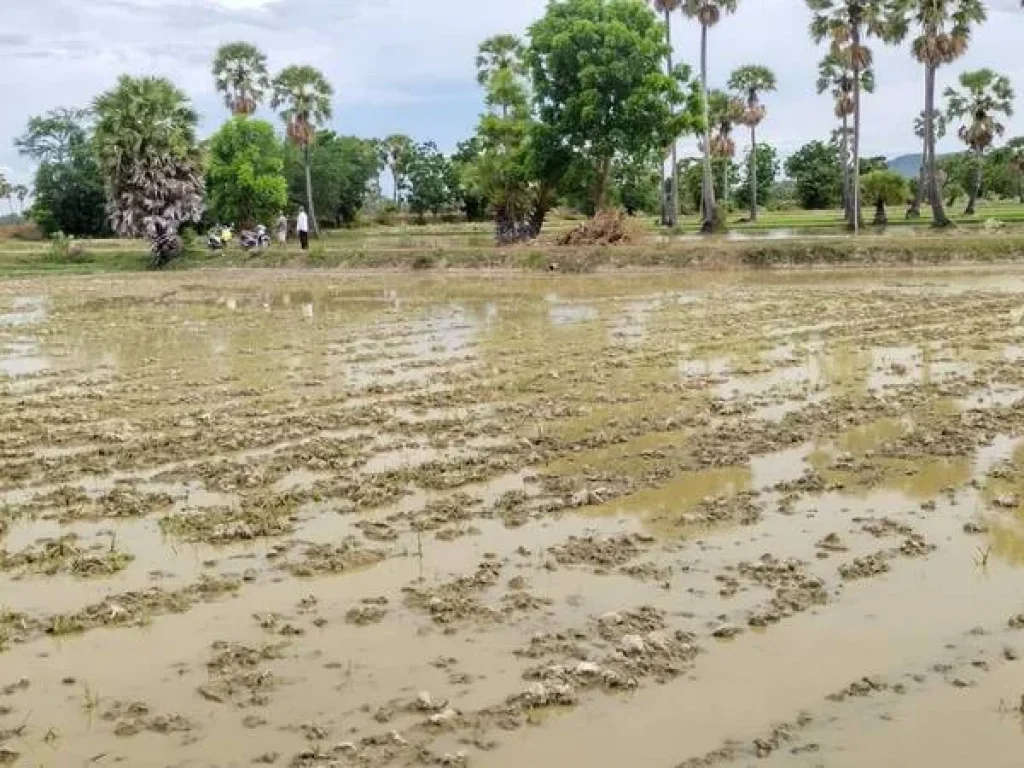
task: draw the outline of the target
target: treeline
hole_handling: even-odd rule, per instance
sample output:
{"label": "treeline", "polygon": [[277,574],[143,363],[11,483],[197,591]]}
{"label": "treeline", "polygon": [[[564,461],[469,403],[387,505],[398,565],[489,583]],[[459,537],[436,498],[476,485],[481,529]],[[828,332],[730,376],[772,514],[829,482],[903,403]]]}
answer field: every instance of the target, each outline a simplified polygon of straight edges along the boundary
{"label": "treeline", "polygon": [[[829,94],[838,125],[830,140],[808,144],[784,163],[788,179],[779,183],[780,162],[774,149],[759,142],[757,132],[767,115],[765,98],[777,88],[774,73],[755,63],[738,68],[718,90],[708,83],[709,33],[738,8],[738,0],[651,0],[653,8],[642,0],[553,0],[522,38],[504,34],[482,42],[475,62],[485,104],[475,132],[451,155],[402,135],[376,140],[340,135],[328,130],[334,90],[322,73],[309,66],[289,66],[272,76],[264,53],[245,41],[221,47],[211,70],[231,117],[210,140],[197,140],[198,117],[186,95],[167,79],[123,77],[86,110],[59,110],[32,119],[17,148],[39,163],[31,216],[47,231],[175,238],[181,227],[215,220],[244,226],[305,204],[314,224],[348,225],[370,206],[384,218],[402,209],[418,216],[492,217],[500,243],[536,238],[553,206],[568,205],[588,213],[613,205],[632,211],[659,212],[665,225],[675,225],[680,211],[699,212],[702,232],[722,228],[729,205],[744,206],[752,220],[767,203],[815,208],[843,204],[851,227],[860,226],[862,197],[880,207],[908,196],[911,216],[928,201],[936,225],[947,223],[944,193],[962,189],[972,213],[976,199],[987,192],[1005,192],[1011,175],[1020,189],[1024,152],[1019,142],[995,149],[1012,108],[1013,91],[1008,78],[986,69],[961,74],[959,87],[935,94],[935,73],[967,52],[972,30],[987,17],[981,0],[807,0],[810,38],[827,49],[818,71],[817,92]],[[875,162],[861,159],[860,134],[866,97],[875,87],[871,41],[894,45],[909,41],[911,54],[922,64],[927,96],[915,128],[923,147],[921,176],[911,190]],[[679,61],[669,33],[675,11],[702,27],[699,74]],[[934,146],[948,126],[966,143],[969,156],[939,161]],[[676,146],[684,135],[697,136],[701,157],[678,160]],[[262,106],[274,110],[283,124],[283,139],[272,124],[254,117]],[[391,177],[389,201],[381,196],[381,174]],[[747,148],[737,163],[737,142],[746,139]]]}

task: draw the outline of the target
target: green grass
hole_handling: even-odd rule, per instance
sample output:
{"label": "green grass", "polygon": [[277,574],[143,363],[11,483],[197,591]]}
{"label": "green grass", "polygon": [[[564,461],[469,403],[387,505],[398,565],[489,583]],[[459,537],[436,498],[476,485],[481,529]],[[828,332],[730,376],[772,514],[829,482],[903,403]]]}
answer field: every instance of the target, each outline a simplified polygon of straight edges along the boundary
{"label": "green grass", "polygon": [[[495,248],[490,223],[469,223],[384,226],[374,225],[324,233],[307,254],[300,251],[296,244],[255,255],[244,254],[237,246],[217,254],[198,249],[174,265],[174,269],[241,267],[371,268],[429,269],[442,267],[546,269],[554,265],[561,271],[587,270],[602,266],[679,267],[694,265],[867,264],[1013,260],[1024,256],[1024,206],[1003,202],[982,204],[977,217],[954,217],[958,225],[950,230],[932,230],[926,210],[921,219],[905,221],[902,208],[890,210],[891,226],[882,233],[868,223],[861,238],[854,239],[846,232],[840,211],[763,211],[756,223],[743,223],[744,211],[728,215],[729,233],[750,236],[736,240],[726,236],[695,238],[699,223],[695,216],[684,217],[676,233],[662,229],[653,217],[639,218],[637,243],[611,248],[554,246],[553,237],[574,227],[579,220],[552,216],[539,243],[513,248]],[[84,240],[85,254],[72,260],[61,259],[47,242],[0,240],[0,277],[10,278],[37,275],[76,275],[149,269],[148,247],[141,240]],[[980,226],[991,217],[1006,225],[996,233]]]}

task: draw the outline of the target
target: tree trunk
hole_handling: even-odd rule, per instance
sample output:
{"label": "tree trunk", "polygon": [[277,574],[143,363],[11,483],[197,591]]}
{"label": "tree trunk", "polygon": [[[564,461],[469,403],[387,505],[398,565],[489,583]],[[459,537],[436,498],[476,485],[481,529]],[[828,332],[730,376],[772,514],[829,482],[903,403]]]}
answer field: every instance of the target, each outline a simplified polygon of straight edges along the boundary
{"label": "tree trunk", "polygon": [[844,114],[842,118],[841,152],[842,192],[842,206],[845,218],[849,223],[851,212],[850,178],[849,155],[849,143],[848,116]]}
{"label": "tree trunk", "polygon": [[1021,205],[1024,205],[1024,172],[1018,177],[1018,191],[1019,201]]}
{"label": "tree trunk", "polygon": [[319,237],[319,227],[314,209],[310,155],[310,145],[307,143],[304,149],[304,158],[307,201],[309,218],[312,232],[315,236]]}
{"label": "tree trunk", "polygon": [[936,68],[931,64],[926,64],[925,119],[925,160],[927,171],[927,197],[932,208],[933,220],[933,227],[945,227],[950,223],[944,212],[943,203],[937,183],[937,172],[934,125],[935,111],[934,105],[935,99],[935,90]]}
{"label": "tree trunk", "polygon": [[861,36],[860,20],[858,18],[852,26],[854,97],[853,159],[852,182],[852,227],[855,235],[859,232],[860,224],[860,139],[861,117],[861,73],[858,53],[860,48]]}
{"label": "tree trunk", "polygon": [[967,208],[964,213],[966,215],[975,215],[975,210],[976,202],[980,192],[983,156],[980,149],[974,149],[975,160],[972,172],[972,179]]}
{"label": "tree trunk", "polygon": [[608,197],[610,188],[611,158],[601,158],[598,162],[595,170],[596,174],[595,185],[593,195],[593,199],[595,214],[599,213],[605,210],[609,207],[609,202]]}
{"label": "tree trunk", "polygon": [[888,223],[884,199],[878,199],[876,202],[876,210],[874,220],[875,225],[883,226]]}
{"label": "tree trunk", "polygon": [[732,160],[727,156],[723,159],[725,160],[723,167],[723,187],[722,189],[723,205],[726,211],[728,209],[729,199],[730,165]]}
{"label": "tree trunk", "polygon": [[[667,223],[673,227],[678,226],[679,198],[679,181],[677,147],[677,137],[673,136],[671,151],[671,191],[669,198]],[[668,73],[670,78],[674,69],[673,49],[670,12],[667,6],[664,10],[667,41],[669,51],[667,61]]]}
{"label": "tree trunk", "polygon": [[394,198],[394,204],[397,211],[399,208],[399,180],[397,168],[394,166],[392,166],[392,170],[394,190],[393,194]]}
{"label": "tree trunk", "polygon": [[757,159],[757,148],[756,125],[751,124],[751,158],[750,179],[751,183],[750,192],[750,219],[752,223],[757,221],[758,166]]}
{"label": "tree trunk", "polygon": [[[922,157],[919,172],[918,183],[913,202],[907,212],[907,218],[919,218],[921,203],[924,194],[924,190],[926,182],[926,173],[928,150],[928,146],[927,129],[925,135],[922,139]],[[926,102],[927,100],[927,76],[926,78]]]}
{"label": "tree trunk", "polygon": [[716,209],[711,158],[710,135],[711,129],[708,96],[707,48],[708,28],[706,24],[701,26],[701,90],[703,98],[703,115],[705,123],[704,142],[703,207],[703,221],[701,229],[702,233],[711,233],[715,227]]}

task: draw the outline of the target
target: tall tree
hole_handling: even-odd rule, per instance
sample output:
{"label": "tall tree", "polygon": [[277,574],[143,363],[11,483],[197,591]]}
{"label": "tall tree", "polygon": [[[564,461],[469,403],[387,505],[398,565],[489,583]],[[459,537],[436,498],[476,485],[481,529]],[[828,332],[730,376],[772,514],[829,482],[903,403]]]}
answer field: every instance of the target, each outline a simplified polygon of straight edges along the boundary
{"label": "tall tree", "polygon": [[[929,155],[931,144],[928,131],[927,112],[923,110],[914,120],[914,135],[922,141],[922,152],[918,178],[914,191],[914,197],[907,212],[907,218],[919,218],[921,203],[928,191],[929,177]],[[935,112],[933,116],[931,131],[935,141],[940,141],[945,137],[947,130],[947,120],[945,114],[941,112]],[[939,206],[941,210],[942,204],[940,195]]]}
{"label": "tall tree", "polygon": [[212,215],[222,222],[235,222],[244,227],[250,227],[259,222],[269,223],[273,217],[283,211],[288,201],[282,147],[276,136],[272,125],[261,120],[251,120],[241,115],[229,121],[210,139],[207,184]]}
{"label": "tall tree", "polygon": [[721,191],[722,189],[723,203],[727,208],[729,202],[730,180],[730,172],[736,148],[735,142],[732,137],[732,132],[737,122],[742,119],[745,107],[742,101],[722,91],[714,90],[709,93],[709,114],[712,126],[711,139],[711,156],[724,159]]}
{"label": "tall tree", "polygon": [[761,102],[761,95],[768,92],[774,92],[777,87],[776,76],[769,68],[759,65],[746,65],[735,70],[730,77],[729,86],[745,102],[740,121],[750,129],[751,148],[749,156],[748,178],[750,193],[750,221],[757,221],[758,188],[757,171],[757,129],[766,116],[766,109]]}
{"label": "tall tree", "polygon": [[320,234],[315,212],[310,158],[311,148],[318,126],[331,118],[332,114],[331,100],[333,95],[333,88],[321,72],[310,66],[292,65],[283,70],[273,79],[271,106],[279,111],[285,123],[288,138],[302,150],[305,170],[307,210],[314,234]]}
{"label": "tall tree", "polygon": [[739,0],[683,0],[682,11],[685,16],[697,21],[701,27],[701,56],[700,74],[701,92],[704,104],[704,140],[703,215],[702,232],[709,233],[713,231],[716,225],[716,210],[711,152],[711,125],[708,100],[708,70],[707,61],[709,29],[718,24],[724,14],[735,13]]}
{"label": "tall tree", "polygon": [[411,138],[402,134],[395,134],[390,136],[384,141],[385,161],[392,174],[394,203],[396,208],[400,207],[401,193],[407,187],[407,179],[408,165],[415,147],[415,144]]}
{"label": "tall tree", "polygon": [[832,207],[839,200],[841,177],[840,160],[835,147],[820,141],[812,141],[793,153],[785,162],[786,175],[794,180],[796,197],[801,207],[807,209],[824,209]]}
{"label": "tall tree", "polygon": [[690,110],[677,111],[685,102],[682,86],[689,73],[678,67],[670,76],[662,70],[668,47],[660,21],[650,9],[636,0],[552,0],[544,17],[531,26],[528,56],[540,121],[550,128],[553,135],[578,161],[587,163],[593,171],[592,201],[597,211],[608,207],[614,158],[619,154],[641,155],[655,148],[665,147],[694,122]]}
{"label": "tall tree", "polygon": [[961,90],[947,88],[944,95],[947,100],[949,119],[964,121],[957,134],[970,149],[974,157],[974,168],[965,215],[973,215],[981,184],[984,152],[993,145],[994,138],[1005,133],[1005,125],[998,120],[999,116],[1012,116],[1014,91],[1008,78],[987,68],[979,70],[964,72],[958,77]]}
{"label": "tall tree", "polygon": [[101,172],[104,179],[111,224],[116,233],[123,236],[148,236],[157,244],[164,238],[176,238],[181,224],[198,221],[202,213],[204,187],[196,135],[198,116],[185,95],[165,78],[121,76],[116,87],[96,97],[92,108],[96,118],[93,141]]}
{"label": "tall tree", "polygon": [[14,216],[14,209],[12,199],[14,189],[14,185],[10,182],[2,172],[0,172],[0,199],[7,200],[9,208],[9,212],[12,217]]}
{"label": "tall tree", "polygon": [[[829,53],[819,64],[817,90],[819,94],[829,91],[834,98],[834,114],[841,122],[838,134],[839,156],[842,174],[842,203],[847,221],[852,221],[853,212],[852,177],[850,165],[851,161],[851,140],[850,117],[854,114],[853,81],[853,72],[839,56]],[[860,72],[860,86],[863,92],[874,93],[875,80],[873,68],[867,67]]]}
{"label": "tall tree", "polygon": [[[368,197],[372,195],[381,171],[383,158],[377,141],[350,136],[340,136],[331,131],[319,130],[316,135],[311,154],[311,174],[315,207],[322,216],[332,218],[336,227],[353,223]],[[306,198],[304,152],[297,146],[288,142],[285,148],[285,175],[288,181],[289,197],[297,203]]]}
{"label": "tall tree", "polygon": [[103,182],[89,138],[89,111],[75,109],[58,109],[43,115],[30,118],[26,133],[14,141],[19,152],[38,163],[34,181],[34,199],[29,215],[48,236],[56,232],[79,236],[98,236],[109,232],[106,219],[106,201]]}
{"label": "tall tree", "polygon": [[914,35],[911,46],[913,57],[925,67],[925,82],[923,140],[923,163],[926,167],[925,182],[927,197],[932,207],[934,226],[945,226],[950,223],[944,211],[938,182],[936,178],[937,166],[936,151],[938,109],[936,105],[935,83],[938,68],[954,61],[967,51],[973,27],[986,20],[986,8],[982,0],[899,0],[893,20],[901,35],[912,28]]}
{"label": "tall tree", "polygon": [[236,42],[221,46],[216,53],[212,69],[217,89],[224,98],[225,104],[234,116],[250,116],[259,108],[270,86],[266,55],[255,46],[245,42]]}
{"label": "tall tree", "polygon": [[[898,37],[899,28],[891,23],[890,12],[890,0],[805,0],[813,15],[810,27],[811,36],[816,43],[829,41],[831,54],[835,56],[852,72],[853,88],[852,176],[856,181],[860,175],[861,94],[861,73],[872,65],[872,51],[863,43],[867,37],[876,37],[886,41],[895,41]],[[855,182],[852,186],[853,206],[851,226],[855,233],[860,230],[860,184]]]}
{"label": "tall tree", "polygon": [[25,133],[14,141],[15,146],[21,154],[31,158],[39,163],[64,163],[69,160],[75,147],[86,143],[90,114],[88,110],[59,108],[42,115],[31,117]]}
{"label": "tall tree", "polygon": [[[666,195],[666,190],[668,186],[663,161],[661,175],[662,181],[660,189],[663,201],[662,224],[675,227],[678,223],[679,203],[679,186],[678,137],[674,137],[669,151],[672,173],[671,184]],[[682,6],[683,0],[651,0],[655,10],[663,15],[668,51],[666,55],[666,72],[671,75],[675,68],[674,61],[674,49],[671,30],[671,14]]]}
{"label": "tall tree", "polygon": [[26,185],[20,184],[13,185],[12,194],[18,201],[19,207],[18,214],[24,216],[24,205],[26,200],[30,194],[30,189]]}

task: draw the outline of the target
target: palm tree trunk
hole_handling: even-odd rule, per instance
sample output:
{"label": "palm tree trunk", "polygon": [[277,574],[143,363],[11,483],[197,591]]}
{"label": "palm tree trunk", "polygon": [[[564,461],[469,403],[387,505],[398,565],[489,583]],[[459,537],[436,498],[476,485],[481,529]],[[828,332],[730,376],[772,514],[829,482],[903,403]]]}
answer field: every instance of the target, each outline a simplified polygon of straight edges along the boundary
{"label": "palm tree trunk", "polygon": [[751,222],[757,222],[757,199],[758,187],[757,174],[758,170],[757,163],[757,148],[756,125],[751,124],[751,156],[750,179],[751,183],[750,194],[751,203],[750,212],[750,218]]}
{"label": "palm tree trunk", "polygon": [[711,158],[710,135],[710,116],[708,100],[707,44],[708,30],[707,25],[701,25],[701,87],[703,99],[703,115],[705,123],[704,142],[703,208],[704,218],[701,229],[702,233],[709,233],[713,231],[715,226],[715,198]]}
{"label": "palm tree trunk", "polygon": [[307,202],[310,222],[313,234],[318,237],[319,235],[319,228],[314,208],[312,184],[310,154],[310,146],[307,141],[304,151],[305,176],[306,184]]}
{"label": "palm tree trunk", "polygon": [[850,176],[849,155],[849,136],[848,117],[845,113],[842,118],[841,152],[842,190],[842,205],[845,219],[849,222],[851,213]]}
{"label": "palm tree trunk", "polygon": [[397,168],[393,165],[391,170],[392,170],[394,190],[393,193],[394,199],[394,203],[396,210],[399,208],[399,188],[398,173]]}
{"label": "palm tree trunk", "polygon": [[925,161],[927,168],[927,174],[928,199],[932,208],[934,227],[945,227],[950,223],[944,212],[943,203],[937,183],[937,165],[936,161],[934,124],[935,114],[935,91],[936,69],[933,64],[926,64],[925,119]]}
{"label": "palm tree trunk", "polygon": [[[677,148],[677,138],[674,135],[671,150],[671,191],[668,209],[668,225],[675,227],[678,223],[679,201],[679,182]],[[668,73],[670,77],[674,69],[673,47],[670,12],[667,6],[664,11],[668,49],[667,63]]]}
{"label": "palm tree trunk", "polygon": [[[923,197],[926,177],[926,172],[928,149],[927,130],[922,138],[922,157],[919,172],[918,183],[914,198],[910,208],[907,213],[907,218],[919,218],[921,203]],[[926,99],[927,101],[927,76],[925,77]]]}
{"label": "palm tree trunk", "polygon": [[852,227],[855,235],[859,233],[860,223],[860,139],[861,117],[861,75],[859,53],[861,37],[860,21],[858,18],[852,26],[854,94],[854,115],[852,189]]}
{"label": "palm tree trunk", "polygon": [[974,149],[975,158],[974,167],[972,173],[972,180],[968,203],[967,207],[965,211],[965,215],[975,215],[975,210],[976,202],[980,192],[983,156],[980,149]]}

